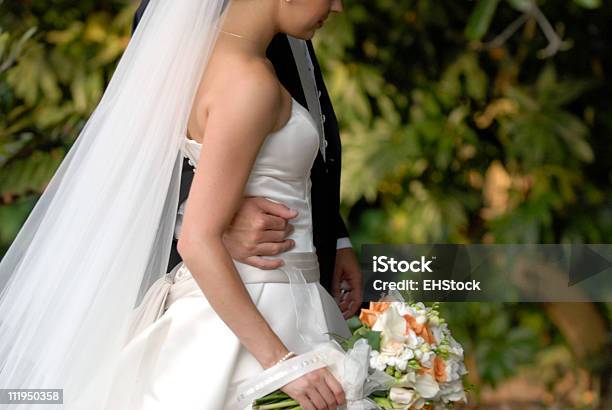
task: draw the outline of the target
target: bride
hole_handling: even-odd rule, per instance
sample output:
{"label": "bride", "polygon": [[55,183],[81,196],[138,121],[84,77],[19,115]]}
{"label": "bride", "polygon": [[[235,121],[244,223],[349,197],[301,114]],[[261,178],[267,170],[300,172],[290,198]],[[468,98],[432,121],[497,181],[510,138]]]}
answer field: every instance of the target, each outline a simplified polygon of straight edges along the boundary
{"label": "bride", "polygon": [[[334,409],[347,403],[343,387],[329,365],[336,349],[329,334],[351,335],[335,301],[319,283],[319,271],[313,243],[309,172],[320,145],[317,127],[309,113],[280,84],[265,54],[268,44],[279,31],[304,40],[312,37],[331,12],[342,11],[341,0],[152,0],[101,101],[0,265],[0,389],[63,388],[65,409],[249,409],[251,400],[279,388],[298,401],[302,409]],[[261,270],[231,259],[221,237],[244,195],[263,196],[298,210],[293,236],[295,247],[281,255],[284,265],[276,270]],[[184,261],[164,275],[173,233],[182,155],[197,165],[177,247]]]}

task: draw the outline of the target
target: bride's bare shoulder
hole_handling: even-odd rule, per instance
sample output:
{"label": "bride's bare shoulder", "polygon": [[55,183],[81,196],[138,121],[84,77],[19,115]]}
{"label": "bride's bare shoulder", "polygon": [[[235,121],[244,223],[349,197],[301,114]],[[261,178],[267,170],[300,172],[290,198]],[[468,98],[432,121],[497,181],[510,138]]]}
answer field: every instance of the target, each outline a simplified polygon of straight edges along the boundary
{"label": "bride's bare shoulder", "polygon": [[194,106],[189,126],[189,133],[197,140],[196,134],[203,136],[209,116],[213,111],[222,116],[226,117],[243,112],[244,116],[261,116],[264,123],[272,122],[270,131],[275,128],[278,122],[278,118],[283,108],[283,96],[282,89],[272,65],[269,60],[234,54],[216,56],[209,64],[204,74],[195,99]]}

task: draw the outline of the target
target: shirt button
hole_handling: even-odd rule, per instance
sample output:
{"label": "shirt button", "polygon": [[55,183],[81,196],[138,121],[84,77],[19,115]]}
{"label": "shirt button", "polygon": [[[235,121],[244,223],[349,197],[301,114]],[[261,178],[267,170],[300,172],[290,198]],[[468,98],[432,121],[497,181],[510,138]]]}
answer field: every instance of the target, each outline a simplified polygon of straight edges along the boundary
{"label": "shirt button", "polygon": [[323,114],[322,113],[321,119],[324,124],[326,120],[326,118],[324,114]]}
{"label": "shirt button", "polygon": [[321,98],[322,93],[321,92],[319,89],[318,93],[318,97]]}

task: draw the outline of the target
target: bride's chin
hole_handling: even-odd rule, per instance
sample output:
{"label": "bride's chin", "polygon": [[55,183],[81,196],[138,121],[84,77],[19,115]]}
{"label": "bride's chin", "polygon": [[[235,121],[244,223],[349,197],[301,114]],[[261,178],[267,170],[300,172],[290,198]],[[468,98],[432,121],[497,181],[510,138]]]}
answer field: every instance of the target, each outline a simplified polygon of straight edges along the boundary
{"label": "bride's chin", "polygon": [[304,34],[302,34],[296,35],[298,34],[294,34],[284,33],[291,36],[297,39],[306,40],[311,40],[314,36],[314,32],[315,31]]}
{"label": "bride's chin", "polygon": [[297,32],[285,32],[285,34],[289,35],[295,38],[305,40],[311,40],[320,27],[316,26],[308,30]]}
{"label": "bride's chin", "polygon": [[304,40],[311,40],[314,36],[317,30],[315,29],[313,29],[305,33],[301,33],[298,35],[291,35],[294,37]]}

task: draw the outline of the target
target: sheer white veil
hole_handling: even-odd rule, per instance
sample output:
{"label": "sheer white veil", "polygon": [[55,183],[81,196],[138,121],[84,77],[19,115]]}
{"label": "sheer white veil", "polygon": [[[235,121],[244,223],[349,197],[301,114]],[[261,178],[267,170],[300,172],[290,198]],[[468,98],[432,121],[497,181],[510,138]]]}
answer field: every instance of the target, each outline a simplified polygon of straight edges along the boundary
{"label": "sheer white veil", "polygon": [[[180,148],[197,87],[222,23],[225,0],[151,0],[101,100],[0,264],[0,388],[64,388],[64,408],[94,409],[103,407],[111,381],[112,364],[117,359],[126,335],[130,314],[150,285],[165,272],[170,250],[176,214],[182,159]],[[20,409],[37,406],[21,404]]]}

